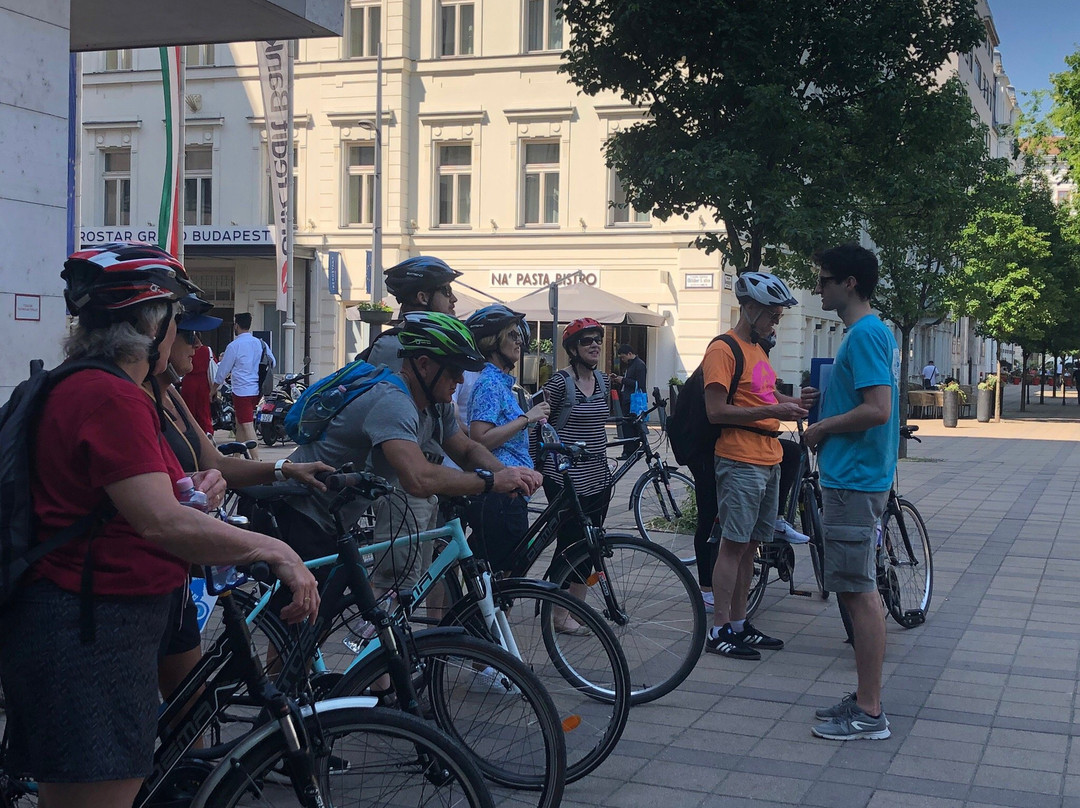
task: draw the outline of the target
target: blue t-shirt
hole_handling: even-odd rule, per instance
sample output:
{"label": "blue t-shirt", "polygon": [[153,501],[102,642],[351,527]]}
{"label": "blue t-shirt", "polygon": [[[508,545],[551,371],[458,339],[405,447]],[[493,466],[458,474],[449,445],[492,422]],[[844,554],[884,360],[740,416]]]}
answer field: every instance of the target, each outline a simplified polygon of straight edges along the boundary
{"label": "blue t-shirt", "polygon": [[[467,409],[469,422],[482,421],[490,423],[497,427],[504,425],[520,417],[524,414],[513,391],[514,377],[505,373],[489,362],[480,372],[473,386]],[[529,453],[528,429],[522,429],[502,445],[492,450],[492,454],[506,466],[534,468]]]}
{"label": "blue t-shirt", "polygon": [[863,402],[859,390],[875,386],[890,385],[892,402],[889,421],[866,431],[830,434],[823,440],[819,453],[820,482],[824,487],[870,492],[886,491],[891,488],[897,462],[899,438],[899,387],[900,353],[891,331],[875,316],[867,314],[851,326],[839,347],[821,409],[822,419],[848,412]]}

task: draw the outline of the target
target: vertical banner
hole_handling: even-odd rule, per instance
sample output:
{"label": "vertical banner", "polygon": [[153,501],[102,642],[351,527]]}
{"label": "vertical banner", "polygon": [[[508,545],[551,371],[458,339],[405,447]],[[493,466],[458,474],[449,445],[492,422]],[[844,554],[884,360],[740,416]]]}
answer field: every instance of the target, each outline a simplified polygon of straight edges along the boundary
{"label": "vertical banner", "polygon": [[263,100],[273,211],[271,230],[276,246],[277,287],[276,308],[280,311],[287,311],[288,267],[291,252],[291,216],[290,212],[292,181],[293,145],[289,136],[292,81],[292,62],[287,40],[257,42],[259,73]]}
{"label": "vertical banner", "polygon": [[78,226],[76,190],[77,184],[78,148],[77,133],[80,127],[78,107],[79,81],[79,54],[71,53],[69,63],[69,81],[68,85],[69,97],[68,122],[68,163],[67,216],[66,220],[67,230],[66,254],[70,255],[82,247],[77,238]]}
{"label": "vertical banner", "polygon": [[340,294],[340,270],[341,254],[337,251],[329,251],[327,264],[328,282],[328,290],[329,294],[336,295]]}
{"label": "vertical banner", "polygon": [[157,232],[158,236],[158,246],[175,256],[180,257],[182,233],[180,225],[180,193],[183,162],[183,115],[181,47],[160,47],[159,52],[161,61],[165,116],[166,138],[165,164]]}

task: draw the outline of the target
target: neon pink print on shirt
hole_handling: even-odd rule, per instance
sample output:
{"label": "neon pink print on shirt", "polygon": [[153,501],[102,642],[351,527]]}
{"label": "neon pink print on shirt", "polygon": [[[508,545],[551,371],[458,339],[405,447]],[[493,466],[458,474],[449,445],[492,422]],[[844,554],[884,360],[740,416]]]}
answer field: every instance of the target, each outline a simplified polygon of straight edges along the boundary
{"label": "neon pink print on shirt", "polygon": [[769,362],[765,360],[760,362],[753,368],[752,375],[751,391],[765,402],[771,404],[778,403],[775,395],[776,375]]}

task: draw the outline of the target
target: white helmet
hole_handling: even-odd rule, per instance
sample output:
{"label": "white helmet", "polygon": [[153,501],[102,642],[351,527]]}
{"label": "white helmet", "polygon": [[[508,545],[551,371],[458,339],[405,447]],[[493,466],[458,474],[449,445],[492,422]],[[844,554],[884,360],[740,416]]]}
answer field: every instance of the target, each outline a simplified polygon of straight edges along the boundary
{"label": "white helmet", "polygon": [[767,306],[778,306],[790,307],[796,305],[798,301],[793,296],[790,290],[782,280],[772,274],[757,272],[751,272],[740,275],[735,284],[735,291],[737,299],[740,303],[751,301]]}

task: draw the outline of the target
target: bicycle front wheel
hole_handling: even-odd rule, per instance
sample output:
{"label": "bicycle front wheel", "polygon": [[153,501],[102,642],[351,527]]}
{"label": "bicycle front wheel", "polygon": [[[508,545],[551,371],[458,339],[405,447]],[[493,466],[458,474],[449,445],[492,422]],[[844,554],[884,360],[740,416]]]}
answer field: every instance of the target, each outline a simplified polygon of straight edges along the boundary
{"label": "bicycle front wheel", "polygon": [[829,595],[824,583],[824,531],[819,500],[817,493],[812,483],[807,482],[802,485],[799,504],[802,532],[810,538],[808,548],[817,585],[822,598],[827,599]]}
{"label": "bicycle front wheel", "polygon": [[653,468],[646,472],[637,480],[631,494],[631,501],[638,530],[643,538],[661,546],[675,554],[684,565],[691,566],[696,561],[694,540],[697,524],[697,509],[694,480],[683,472],[671,469],[667,470],[665,481],[659,469]]}
{"label": "bicycle front wheel", "polygon": [[[493,808],[493,801],[477,768],[455,742],[426,722],[398,711],[373,707],[333,711],[305,719],[315,756],[315,772],[327,804],[360,808],[458,806],[462,808]],[[221,764],[230,770],[205,801],[207,808],[250,808],[296,804],[297,798],[290,779],[282,774],[286,748],[280,732],[275,732],[237,759],[225,759]]]}
{"label": "bicycle front wheel", "polygon": [[770,575],[771,565],[764,560],[760,546],[755,555],[753,566],[753,571],[746,604],[746,619],[752,618],[761,606]]}
{"label": "bicycle front wheel", "polygon": [[585,602],[609,620],[623,650],[630,670],[632,704],[648,703],[669,693],[685,680],[698,660],[704,645],[706,627],[704,605],[698,586],[685,565],[672,552],[636,536],[607,533],[602,544],[603,571],[610,597],[605,593],[599,571],[593,571],[589,550],[583,541],[574,544],[555,560],[549,574],[551,582],[571,588],[572,595],[582,590]]}
{"label": "bicycle front wheel", "polygon": [[[592,771],[610,755],[621,737],[630,710],[630,678],[626,660],[614,634],[602,617],[583,602],[548,583],[522,579],[493,581],[493,599],[506,620],[519,656],[537,677],[552,698],[563,730],[567,751],[567,783],[574,782]],[[481,636],[487,635],[479,602],[464,600],[447,615],[446,622],[461,625]],[[571,633],[565,629],[576,624]]]}
{"label": "bicycle front wheel", "polygon": [[[558,807],[566,780],[566,746],[553,703],[538,680],[521,661],[491,643],[452,630],[438,629],[415,634],[407,663],[412,666],[414,683],[423,713],[466,749],[486,779],[497,785],[492,793],[500,805]],[[360,661],[344,675],[333,691],[333,696],[362,695],[388,674],[387,652],[382,650]]]}
{"label": "bicycle front wheel", "polygon": [[890,614],[899,625],[910,628],[923,623],[928,612],[933,590],[933,575],[932,554],[927,530],[924,521],[914,505],[903,499],[897,499],[897,510],[888,509],[882,525],[883,558],[884,572],[889,581],[891,596],[886,599]]}

